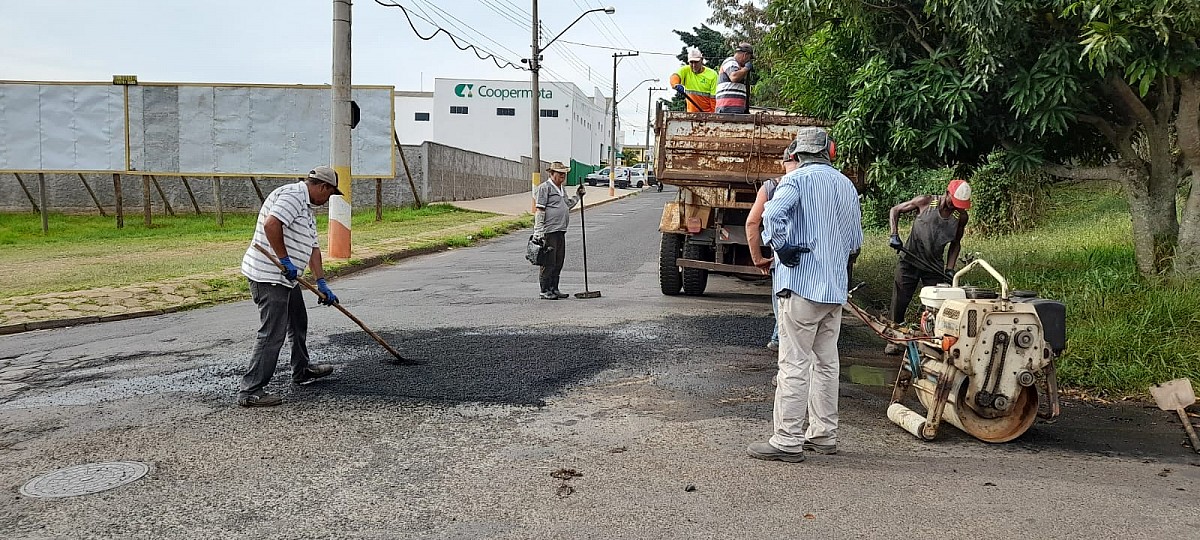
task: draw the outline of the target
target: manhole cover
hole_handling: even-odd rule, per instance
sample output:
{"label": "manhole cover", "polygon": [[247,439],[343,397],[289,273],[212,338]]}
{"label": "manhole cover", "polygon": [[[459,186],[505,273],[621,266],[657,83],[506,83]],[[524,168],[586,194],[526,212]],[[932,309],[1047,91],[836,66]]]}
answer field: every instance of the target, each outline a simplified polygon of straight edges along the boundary
{"label": "manhole cover", "polygon": [[115,488],[132,482],[146,475],[149,471],[149,467],[146,463],[131,461],[120,461],[79,465],[46,473],[27,482],[19,490],[24,496],[50,498],[67,497],[91,494]]}

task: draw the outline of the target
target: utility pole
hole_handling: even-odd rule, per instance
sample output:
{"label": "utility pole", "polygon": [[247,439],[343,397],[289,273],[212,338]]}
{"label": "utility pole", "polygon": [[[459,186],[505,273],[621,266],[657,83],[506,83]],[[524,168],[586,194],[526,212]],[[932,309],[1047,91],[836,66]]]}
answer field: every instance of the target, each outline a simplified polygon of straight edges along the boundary
{"label": "utility pole", "polygon": [[531,74],[531,124],[532,144],[531,157],[532,161],[531,184],[531,213],[536,213],[536,202],[534,194],[540,183],[540,97],[539,78],[541,49],[540,44],[540,23],[538,15],[538,0],[532,0],[531,49],[531,56],[529,62]]}
{"label": "utility pole", "polygon": [[338,188],[344,195],[331,197],[329,201],[329,246],[330,256],[343,259],[351,257],[351,218],[352,214],[351,175],[351,19],[352,7],[351,0],[333,0],[333,23],[331,107],[331,165],[338,175]]}
{"label": "utility pole", "polygon": [[647,115],[645,145],[645,157],[647,165],[646,174],[649,175],[650,161],[650,142],[651,120],[651,110],[653,98],[652,98],[654,91],[664,91],[668,89],[664,88],[660,88],[650,87],[648,90]]}
{"label": "utility pole", "polygon": [[617,150],[616,152],[617,108],[618,103],[617,94],[617,68],[620,59],[624,57],[638,56],[640,54],[636,51],[623,53],[613,53],[612,95],[613,105],[612,110],[611,129],[612,127],[610,150],[611,159],[610,160],[609,197],[615,196],[615,178]]}

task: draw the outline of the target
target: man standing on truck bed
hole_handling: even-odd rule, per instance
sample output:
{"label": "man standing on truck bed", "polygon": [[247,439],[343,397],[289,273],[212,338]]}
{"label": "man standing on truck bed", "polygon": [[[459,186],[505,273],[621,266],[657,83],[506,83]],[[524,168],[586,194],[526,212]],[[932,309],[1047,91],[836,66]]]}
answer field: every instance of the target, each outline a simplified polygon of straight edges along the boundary
{"label": "man standing on truck bed", "polygon": [[784,154],[785,167],[790,162],[796,168],[781,179],[772,198],[765,205],[763,241],[773,248],[778,263],[772,289],[779,298],[780,351],[773,417],[773,434],[767,442],[750,443],[746,452],[755,459],[803,462],[805,449],[831,455],[837,452],[839,358],[837,348],[843,304],[847,301],[847,263],[852,253],[860,249],[862,242],[861,215],[857,191],[849,179],[829,164],[831,141],[824,128],[802,127]]}
{"label": "man standing on truck bed", "polygon": [[715,112],[715,96],[718,79],[718,75],[716,71],[704,65],[702,52],[696,47],[688,47],[688,65],[682,67],[670,76],[670,83],[673,89],[680,95],[684,96],[687,103],[687,112]]}
{"label": "man standing on truck bed", "polygon": [[[947,275],[953,272],[961,247],[961,242],[969,218],[967,211],[970,207],[971,187],[965,180],[955,179],[949,183],[947,191],[937,198],[932,195],[922,195],[891,207],[889,214],[890,235],[889,246],[901,253],[895,272],[890,314],[892,322],[899,324],[903,322],[909,304],[919,285],[930,286],[947,281]],[[901,213],[918,212],[906,244],[902,242],[898,233],[898,220]],[[904,350],[898,345],[890,343],[885,348],[885,354],[898,355]],[[945,268],[942,273],[935,272],[934,268]]]}
{"label": "man standing on truck bed", "polygon": [[753,48],[750,44],[742,42],[736,47],[733,56],[729,57],[721,64],[716,97],[716,113],[749,114],[749,89],[748,80],[752,67],[752,61],[754,57]]}

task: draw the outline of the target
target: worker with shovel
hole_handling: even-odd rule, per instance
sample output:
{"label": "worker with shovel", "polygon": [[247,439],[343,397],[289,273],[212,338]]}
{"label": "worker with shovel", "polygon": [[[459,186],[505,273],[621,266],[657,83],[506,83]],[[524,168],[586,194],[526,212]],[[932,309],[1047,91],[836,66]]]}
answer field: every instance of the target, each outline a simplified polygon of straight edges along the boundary
{"label": "worker with shovel", "polygon": [[[965,180],[955,179],[950,182],[946,191],[938,197],[931,195],[921,195],[892,207],[889,213],[890,235],[889,246],[898,251],[900,256],[895,272],[890,314],[892,322],[899,324],[903,322],[910,302],[919,285],[929,286],[948,281],[958,259],[962,240],[969,217],[967,211],[971,205],[971,187]],[[899,214],[917,212],[914,223],[907,242],[902,242],[898,230]],[[900,355],[905,348],[890,342],[885,348],[885,354]]]}
{"label": "worker with shovel", "polygon": [[576,190],[577,197],[568,197],[563,187],[570,168],[562,163],[555,160],[549,167],[550,177],[539,185],[535,193],[535,206],[534,239],[551,248],[550,260],[541,267],[539,278],[541,291],[539,298],[548,300],[568,299],[568,295],[559,291],[559,279],[565,259],[565,236],[568,226],[570,209],[576,205],[585,193],[585,188],[581,183]]}
{"label": "worker with shovel", "polygon": [[[339,301],[325,282],[313,208],[326,204],[332,195],[340,195],[337,174],[332,168],[322,166],[312,169],[304,181],[288,184],[275,189],[263,202],[258,218],[253,239],[242,260],[241,272],[248,278],[251,295],[259,309],[261,324],[248,369],[241,382],[237,403],[244,407],[267,407],[282,404],[282,398],[264,391],[275,371],[280,350],[286,336],[291,338],[292,383],[302,385],[332,374],[332,366],[310,364],[306,341],[308,318],[298,279],[310,265],[319,290],[323,296],[319,303],[335,306]],[[254,246],[269,246],[278,262],[279,266],[265,253]]]}

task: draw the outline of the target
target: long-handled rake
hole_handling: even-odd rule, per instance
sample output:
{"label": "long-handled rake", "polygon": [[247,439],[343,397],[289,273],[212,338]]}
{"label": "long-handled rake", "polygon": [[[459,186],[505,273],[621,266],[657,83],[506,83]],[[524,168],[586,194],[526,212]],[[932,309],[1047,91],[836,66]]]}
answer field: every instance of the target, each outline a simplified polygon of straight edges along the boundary
{"label": "long-handled rake", "polygon": [[[369,328],[360,320],[339,304],[332,305],[357,324],[369,335],[395,357],[395,360],[390,362],[398,365],[409,364],[416,364],[417,362],[405,358],[391,346],[380,336]],[[282,271],[286,271],[285,267],[279,261],[274,254],[259,244],[254,244],[254,247],[263,254]],[[325,300],[325,295],[319,291],[316,287],[303,278],[297,276],[297,281],[305,288],[314,294],[321,300]]]}
{"label": "long-handled rake", "polygon": [[601,297],[601,291],[590,291],[588,283],[587,249],[586,244],[586,226],[584,212],[585,212],[584,197],[580,194],[580,219],[582,239],[584,276],[585,284],[585,292],[575,293],[575,297],[581,299],[589,299]]}

